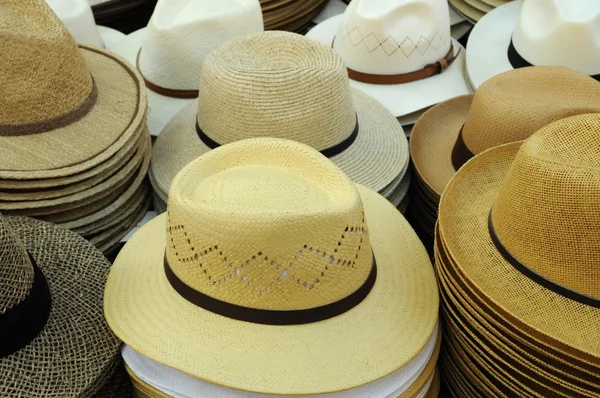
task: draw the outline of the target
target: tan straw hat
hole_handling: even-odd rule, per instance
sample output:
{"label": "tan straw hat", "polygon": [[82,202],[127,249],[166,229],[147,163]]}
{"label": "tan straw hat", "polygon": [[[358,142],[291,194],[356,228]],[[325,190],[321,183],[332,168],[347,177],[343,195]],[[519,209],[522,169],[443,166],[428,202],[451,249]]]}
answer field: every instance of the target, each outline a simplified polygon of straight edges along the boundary
{"label": "tan straw hat", "polygon": [[[575,391],[574,385],[592,392],[600,379],[600,279],[599,254],[600,234],[598,230],[600,209],[600,114],[589,114],[567,118],[543,127],[521,145],[514,143],[491,149],[477,156],[463,166],[448,185],[440,202],[439,238],[448,260],[442,263],[450,273],[456,275],[479,297],[478,301],[488,313],[492,313],[535,345],[552,347],[550,351],[537,349],[535,355],[541,358],[557,357],[554,361],[585,369],[595,382],[586,381],[590,376],[562,375],[553,383],[570,392]],[[551,378],[530,371],[518,376],[519,372],[504,376],[508,381],[526,377],[537,381],[539,388],[551,386]],[[524,363],[535,369],[530,359],[525,362],[523,353],[511,361]],[[499,362],[490,356],[489,361]]]}
{"label": "tan straw hat", "polygon": [[4,218],[0,217],[0,331],[0,395],[4,397],[75,397],[92,396],[107,384],[113,382],[110,378],[119,362],[119,351],[120,343],[107,326],[102,313],[102,298],[103,288],[110,264],[101,253],[77,234],[49,223],[28,218],[16,217]]}
{"label": "tan straw hat", "polygon": [[437,321],[438,293],[428,255],[413,230],[393,205],[372,190],[353,184],[340,169],[311,147],[289,140],[260,138],[228,144],[207,153],[186,166],[172,182],[167,212],[142,227],[126,244],[111,269],[105,292],[105,314],[110,327],[127,345],[148,358],[202,380],[235,389],[281,395],[318,394],[345,390],[372,382],[402,368],[421,351],[433,333]]}
{"label": "tan straw hat", "polygon": [[308,145],[324,153],[354,181],[377,191],[382,190],[407,169],[408,145],[401,126],[393,116],[376,100],[349,87],[347,74],[342,59],[329,48],[297,34],[282,32],[263,32],[232,40],[213,52],[206,60],[201,71],[201,82],[198,103],[185,108],[172,119],[158,138],[154,147],[151,167],[156,191],[168,194],[171,182],[179,170],[192,160],[218,146],[242,139],[264,136],[291,139]]}

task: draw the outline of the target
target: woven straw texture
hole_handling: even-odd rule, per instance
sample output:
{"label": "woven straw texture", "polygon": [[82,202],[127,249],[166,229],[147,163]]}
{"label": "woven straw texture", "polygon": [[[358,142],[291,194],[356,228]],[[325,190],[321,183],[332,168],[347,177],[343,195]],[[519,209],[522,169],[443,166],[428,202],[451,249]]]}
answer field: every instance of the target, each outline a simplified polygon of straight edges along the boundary
{"label": "woven straw texture", "polygon": [[[242,390],[276,394],[309,394],[339,391],[365,384],[403,367],[421,350],[432,333],[437,319],[437,290],[426,252],[407,222],[389,202],[369,189],[359,187],[360,198],[348,179],[324,157],[303,144],[265,138],[240,141],[217,149],[191,163],[178,176],[172,185],[167,213],[142,227],[129,241],[113,265],[105,292],[105,314],[112,329],[132,348],[155,361],[210,382]],[[342,315],[320,322],[294,326],[269,326],[233,320],[199,308],[177,294],[165,278],[163,260],[165,252],[177,275],[213,297],[255,308],[308,308],[335,300],[360,285],[366,276],[369,241],[377,262],[377,280],[369,296],[360,304]]]}
{"label": "woven straw texture", "polygon": [[33,256],[48,282],[52,299],[52,310],[48,321],[41,333],[28,345],[10,356],[0,359],[0,395],[4,397],[77,397],[92,396],[102,385],[118,359],[119,341],[108,329],[102,313],[102,292],[110,264],[98,250],[76,234],[48,223],[27,218],[10,217],[0,221],[6,229],[11,229],[22,245],[13,239],[11,246],[9,234],[3,234],[3,252],[19,251],[23,257],[25,248]]}

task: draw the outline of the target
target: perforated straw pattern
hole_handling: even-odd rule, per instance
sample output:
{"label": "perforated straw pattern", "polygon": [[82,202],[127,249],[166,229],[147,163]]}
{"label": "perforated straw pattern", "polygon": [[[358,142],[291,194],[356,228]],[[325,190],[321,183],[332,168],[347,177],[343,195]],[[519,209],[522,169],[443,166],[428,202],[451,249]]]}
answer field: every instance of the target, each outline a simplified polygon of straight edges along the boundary
{"label": "perforated straw pattern", "polygon": [[3,216],[0,214],[0,317],[5,311],[9,310],[26,298],[33,284],[34,275],[33,268],[26,251],[13,232],[6,228]]}

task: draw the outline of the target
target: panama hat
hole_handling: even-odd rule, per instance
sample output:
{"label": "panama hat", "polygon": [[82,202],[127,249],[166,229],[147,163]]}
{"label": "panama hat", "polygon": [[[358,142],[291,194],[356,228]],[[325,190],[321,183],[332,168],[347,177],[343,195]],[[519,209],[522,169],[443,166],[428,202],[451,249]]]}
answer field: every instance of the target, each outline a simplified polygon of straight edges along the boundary
{"label": "panama hat", "polygon": [[0,393],[3,397],[38,396],[91,396],[106,385],[113,382],[110,378],[119,362],[120,343],[107,326],[102,314],[102,296],[104,283],[111,265],[101,253],[77,234],[43,221],[20,217],[0,218],[1,256],[0,275],[3,282],[0,286],[0,334],[2,342],[0,349]]}
{"label": "panama hat", "polygon": [[149,127],[151,135],[158,135],[165,125],[179,110],[198,96],[198,88],[200,80],[200,70],[207,55],[218,46],[232,38],[263,30],[262,14],[258,0],[226,0],[222,1],[198,0],[181,0],[175,1],[159,0],[147,27],[130,35],[113,50],[136,65],[143,77],[148,89],[149,107]]}
{"label": "panama hat", "polygon": [[[307,37],[332,47],[340,54],[348,69],[351,85],[378,100],[396,117],[404,116],[453,97],[471,92],[464,76],[464,52],[461,45],[451,38],[448,5],[444,0],[420,0],[417,7],[414,2],[381,0],[375,1],[354,0],[348,7],[343,15],[319,24],[308,33]],[[399,102],[399,97],[408,99]]]}
{"label": "panama hat", "polygon": [[467,69],[470,80],[475,88],[479,87],[484,81],[497,74],[513,69],[533,65],[537,66],[551,65],[568,67],[600,80],[600,44],[595,37],[595,28],[600,17],[600,7],[595,0],[566,1],[562,0],[527,0],[513,2],[498,8],[484,17],[473,30],[469,39],[467,57]]}
{"label": "panama hat", "polygon": [[343,170],[354,181],[377,191],[384,189],[405,172],[408,165],[408,145],[401,126],[389,112],[374,99],[350,87],[343,62],[339,56],[329,48],[299,35],[285,32],[263,32],[234,39],[214,51],[206,60],[201,72],[200,95],[197,104],[188,105],[171,120],[154,144],[151,175],[155,190],[165,201],[172,179],[186,164],[217,146],[242,139],[265,136],[290,139],[301,142],[321,151]]}
{"label": "panama hat", "polygon": [[421,351],[433,333],[437,319],[438,293],[427,253],[404,218],[388,201],[369,189],[354,185],[332,162],[308,146],[289,140],[259,138],[235,142],[208,152],[185,167],[174,180],[169,194],[168,211],[139,229],[122,250],[112,267],[105,290],[105,316],[114,333],[135,351],[159,363],[205,381],[235,389],[270,394],[314,394],[342,391],[372,382],[403,367]]}

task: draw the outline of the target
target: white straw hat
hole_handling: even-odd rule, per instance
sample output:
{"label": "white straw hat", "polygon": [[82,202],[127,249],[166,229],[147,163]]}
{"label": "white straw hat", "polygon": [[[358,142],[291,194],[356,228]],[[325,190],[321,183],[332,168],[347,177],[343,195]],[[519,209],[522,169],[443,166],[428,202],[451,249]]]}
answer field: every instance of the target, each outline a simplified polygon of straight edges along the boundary
{"label": "white straw hat", "polygon": [[308,33],[307,37],[333,47],[341,56],[347,66],[352,85],[378,100],[396,117],[404,116],[455,96],[471,93],[464,76],[464,54],[461,45],[451,38],[448,5],[445,0],[420,0],[416,2],[383,0],[372,1],[353,0],[342,16],[332,18],[318,25]]}
{"label": "white straw hat", "polygon": [[478,88],[485,80],[500,73],[516,68],[528,66],[565,66],[600,80],[600,39],[598,33],[600,22],[600,3],[596,0],[527,0],[517,1],[502,6],[484,16],[473,30],[468,41],[467,64],[467,71],[474,88]]}

